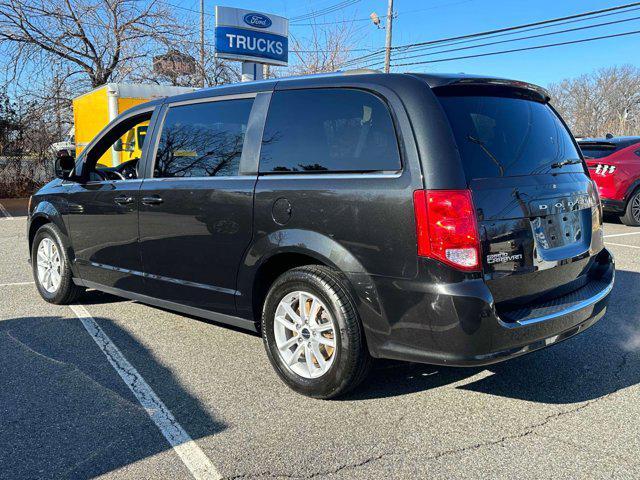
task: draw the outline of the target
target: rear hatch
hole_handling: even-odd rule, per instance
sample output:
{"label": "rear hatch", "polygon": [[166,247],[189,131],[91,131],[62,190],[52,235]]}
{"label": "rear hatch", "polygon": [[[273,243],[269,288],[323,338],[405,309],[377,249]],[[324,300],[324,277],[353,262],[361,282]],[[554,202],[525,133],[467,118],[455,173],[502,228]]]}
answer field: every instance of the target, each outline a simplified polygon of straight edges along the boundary
{"label": "rear hatch", "polygon": [[476,210],[481,241],[481,253],[484,278],[493,295],[498,312],[555,299],[584,287],[589,283],[595,256],[602,248],[601,217],[597,194],[571,134],[541,93],[517,87],[472,85],[439,87],[434,89],[452,127]]}

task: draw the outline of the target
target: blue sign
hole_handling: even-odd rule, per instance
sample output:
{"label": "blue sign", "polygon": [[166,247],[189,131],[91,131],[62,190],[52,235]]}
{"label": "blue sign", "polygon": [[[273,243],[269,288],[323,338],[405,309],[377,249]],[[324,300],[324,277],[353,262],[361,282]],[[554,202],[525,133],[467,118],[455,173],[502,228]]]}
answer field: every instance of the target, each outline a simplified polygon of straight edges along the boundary
{"label": "blue sign", "polygon": [[246,24],[252,27],[259,28],[267,28],[271,27],[272,23],[271,19],[265,15],[258,13],[251,13],[244,15],[243,20]]}
{"label": "blue sign", "polygon": [[288,61],[288,37],[266,32],[228,26],[217,26],[215,29],[215,48],[217,56],[238,59],[246,58],[247,60],[260,61],[260,59],[268,60],[270,63],[286,65]]}
{"label": "blue sign", "polygon": [[288,19],[280,16],[236,8],[216,6],[215,13],[215,57],[241,61],[286,66],[288,61]]}

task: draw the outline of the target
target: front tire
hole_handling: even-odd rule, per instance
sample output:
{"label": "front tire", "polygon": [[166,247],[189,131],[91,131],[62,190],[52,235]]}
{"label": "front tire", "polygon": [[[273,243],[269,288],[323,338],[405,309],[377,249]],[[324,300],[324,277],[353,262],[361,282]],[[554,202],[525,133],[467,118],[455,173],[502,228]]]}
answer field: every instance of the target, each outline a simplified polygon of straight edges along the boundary
{"label": "front tire", "polygon": [[625,225],[630,226],[640,226],[640,190],[636,190],[631,197],[627,203],[627,206],[624,215],[619,218]]}
{"label": "front tire", "polygon": [[45,224],[36,231],[31,250],[32,269],[36,286],[43,299],[50,303],[57,304],[66,304],[73,303],[83,293],[84,289],[74,284],[67,249],[59,230],[54,224]]}
{"label": "front tire", "polygon": [[357,386],[367,376],[371,363],[359,317],[345,280],[337,271],[323,266],[304,266],[287,271],[276,280],[269,291],[264,305],[262,317],[262,335],[268,357],[279,376],[293,390],[307,396],[324,399],[334,398],[344,394]]}

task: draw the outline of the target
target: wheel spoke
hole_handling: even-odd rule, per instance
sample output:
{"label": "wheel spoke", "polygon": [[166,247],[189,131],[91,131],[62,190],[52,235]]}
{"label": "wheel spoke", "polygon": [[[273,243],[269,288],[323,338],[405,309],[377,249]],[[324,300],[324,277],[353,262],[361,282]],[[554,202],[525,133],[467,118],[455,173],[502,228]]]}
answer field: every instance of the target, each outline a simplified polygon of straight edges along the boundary
{"label": "wheel spoke", "polygon": [[304,293],[301,290],[298,295],[298,306],[300,313],[300,318],[303,322],[307,319],[306,308],[306,302]]}
{"label": "wheel spoke", "polygon": [[291,366],[297,362],[300,356],[304,349],[304,348],[303,344],[300,344],[294,351],[291,355],[286,362],[288,366]]}
{"label": "wheel spoke", "polygon": [[60,283],[61,277],[57,270],[53,270],[52,273],[52,286],[56,289],[57,289]]}
{"label": "wheel spoke", "polygon": [[302,322],[300,317],[293,309],[288,303],[284,303],[282,304],[286,312],[293,321],[293,322],[298,323]]}
{"label": "wheel spoke", "polygon": [[324,357],[320,351],[318,343],[313,343],[315,344],[312,344],[313,353],[318,363],[321,370],[324,370],[326,366],[326,361]]}
{"label": "wheel spoke", "polygon": [[313,372],[316,370],[311,357],[312,353],[311,349],[310,348],[305,346],[305,358],[308,370],[310,375],[313,376]]}
{"label": "wheel spoke", "polygon": [[277,316],[276,315],[275,320],[281,324],[287,329],[292,331],[296,331],[296,327],[295,324],[287,320],[285,317],[281,316]]}
{"label": "wheel spoke", "polygon": [[332,339],[327,338],[323,336],[319,336],[317,339],[318,343],[321,344],[325,345],[325,346],[334,348],[335,346],[335,341]]}
{"label": "wheel spoke", "polygon": [[313,326],[314,326],[318,324],[317,319],[318,312],[320,309],[320,303],[314,298],[313,297],[312,302],[310,309],[309,318],[309,324]]}
{"label": "wheel spoke", "polygon": [[279,350],[284,350],[288,349],[297,342],[299,337],[297,336],[293,336],[285,342],[280,345],[278,345]]}
{"label": "wheel spoke", "polygon": [[321,333],[334,330],[333,329],[333,326],[331,322],[326,322],[328,323],[320,324],[315,328],[316,332]]}

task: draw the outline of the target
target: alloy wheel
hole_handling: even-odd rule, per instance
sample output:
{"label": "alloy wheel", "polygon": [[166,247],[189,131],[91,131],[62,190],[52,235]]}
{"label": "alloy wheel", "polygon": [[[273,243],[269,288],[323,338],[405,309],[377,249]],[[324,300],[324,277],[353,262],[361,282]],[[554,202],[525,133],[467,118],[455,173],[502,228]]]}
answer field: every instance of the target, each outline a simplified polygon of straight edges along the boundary
{"label": "alloy wheel", "polygon": [[280,357],[289,370],[305,378],[318,378],[325,374],[330,368],[336,356],[336,338],[335,322],[330,312],[325,305],[317,296],[305,291],[296,291],[286,294],[276,308],[274,326],[274,333],[277,349]]}
{"label": "alloy wheel", "polygon": [[61,258],[59,250],[56,244],[49,238],[43,238],[38,247],[36,261],[38,281],[45,290],[50,293],[55,293],[59,288],[61,281]]}
{"label": "alloy wheel", "polygon": [[631,201],[632,201],[631,209],[633,217],[636,222],[640,223],[640,194],[638,194],[633,197]]}

